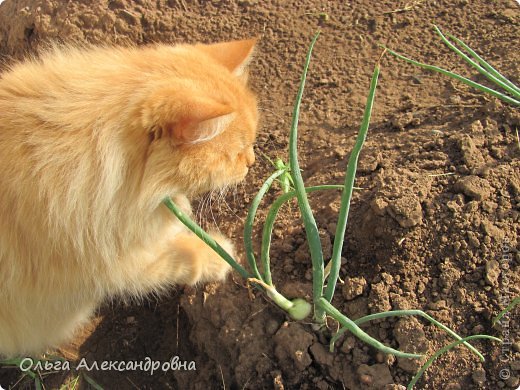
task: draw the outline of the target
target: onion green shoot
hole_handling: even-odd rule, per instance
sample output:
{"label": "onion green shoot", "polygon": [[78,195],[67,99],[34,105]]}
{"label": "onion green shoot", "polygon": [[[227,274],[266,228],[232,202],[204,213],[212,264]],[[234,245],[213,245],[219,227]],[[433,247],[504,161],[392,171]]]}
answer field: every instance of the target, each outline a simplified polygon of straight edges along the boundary
{"label": "onion green shoot", "polygon": [[75,390],[78,388],[80,379],[80,375],[77,375],[67,383],[63,384],[60,388],[60,390]]}
{"label": "onion green shoot", "polygon": [[434,25],[435,30],[445,44],[467,62],[471,66],[478,70],[482,74],[497,86],[508,92],[506,94],[473,81],[448,70],[435,66],[427,64],[414,60],[385,47],[392,55],[407,62],[429,70],[435,71],[460,81],[483,92],[487,93],[496,97],[505,102],[516,106],[520,106],[520,88],[513,83],[501,74],[481,57],[477,54],[467,45],[459,39],[449,34],[447,35],[463,48],[469,55],[467,55],[448,39],[437,26]]}
{"label": "onion green shoot", "polygon": [[[504,77],[497,71],[479,56],[480,61],[476,62],[468,56],[455,45],[447,39],[438,26],[434,25],[436,33],[440,36],[442,41],[453,51],[466,61],[471,66],[495,84],[513,95],[520,93],[516,86]],[[456,40],[459,44],[463,44],[463,47],[468,48],[470,47],[462,43],[462,41],[448,34],[452,39]],[[470,54],[472,53],[476,56],[477,54],[471,50]],[[485,69],[480,65],[484,65]]]}
{"label": "onion green shoot", "polygon": [[284,172],[277,180],[281,188],[284,193],[288,193],[289,191],[293,190],[294,186],[293,180],[290,174],[290,167],[286,164],[284,162],[281,158],[277,158],[273,161],[264,153],[261,154],[278,170],[283,170]]}
{"label": "onion green shoot", "polygon": [[311,255],[312,265],[313,301],[315,305],[314,318],[317,322],[323,323],[325,319],[325,312],[316,305],[316,303],[323,294],[324,278],[324,265],[323,254],[317,226],[306,194],[305,187],[301,173],[298,159],[297,148],[298,124],[299,120],[300,108],[308,70],[313,49],[320,33],[319,31],[313,39],[308,50],[293,111],[292,121],[289,139],[289,164],[300,211],[302,217]]}
{"label": "onion green shoot", "polygon": [[263,197],[272,185],[273,181],[285,173],[285,169],[280,169],[275,172],[266,180],[253,200],[248,213],[244,229],[244,243],[246,255],[249,265],[257,279],[262,279],[257,267],[253,249],[252,238],[252,234],[254,221],[258,207]]}
{"label": "onion green shoot", "polygon": [[420,378],[423,374],[429,367],[438,357],[452,349],[458,345],[463,344],[467,344],[468,341],[476,339],[488,339],[499,342],[503,341],[498,338],[487,335],[472,335],[459,340],[457,340],[443,347],[434,353],[424,364],[420,369],[414,376],[408,385],[406,390],[412,390],[415,385]]}
{"label": "onion green shoot", "polygon": [[67,360],[59,356],[49,355],[45,355],[40,358],[31,358],[29,359],[22,357],[0,360],[0,366],[12,367],[16,367],[22,371],[22,376],[17,383],[21,383],[24,379],[26,377],[30,378],[34,383],[34,387],[36,390],[40,390],[44,389],[43,379],[44,375],[42,370],[36,367],[43,365],[47,362],[54,362],[59,361],[63,362]]}
{"label": "onion green shoot", "polygon": [[84,372],[82,372],[82,375],[86,382],[96,390],[104,390],[102,386],[101,386],[92,378],[87,374]]}
{"label": "onion green shoot", "polygon": [[[279,196],[272,204],[269,210],[265,220],[262,236],[261,261],[262,261],[264,273],[264,279],[268,284],[272,284],[272,277],[271,279],[269,252],[273,228],[278,213],[282,205],[296,196],[295,190]],[[342,189],[343,185],[322,185],[320,186],[306,187],[305,191],[309,193],[320,190],[337,189]]]}
{"label": "onion green shoot", "polygon": [[493,320],[492,325],[494,326],[501,321],[502,318],[514,309],[514,307],[520,304],[520,296],[518,296],[511,301],[508,306],[499,313]]}
{"label": "onion green shoot", "polygon": [[331,303],[339,275],[341,263],[341,257],[352,195],[354,182],[357,169],[357,165],[360,153],[365,141],[368,131],[378,78],[380,71],[379,64],[377,64],[374,70],[371,81],[369,93],[361,126],[354,146],[349,158],[345,179],[345,183],[341,199],[340,210],[334,240],[332,257],[330,263],[331,265],[325,293],[325,298]]}
{"label": "onion green shoot", "polygon": [[[444,331],[457,340],[463,340],[460,336],[453,331],[424,312],[420,310],[394,310],[396,311],[391,311],[372,314],[359,318],[353,322],[358,326],[370,321],[390,317],[413,316],[422,317]],[[348,329],[346,328],[341,328],[331,340],[330,345],[331,352],[333,351],[334,345],[338,338]],[[464,345],[477,355],[483,363],[485,360],[482,354],[470,344],[464,341]]]}
{"label": "onion green shoot", "polygon": [[280,170],[284,170],[284,174],[279,178],[279,180],[282,190],[284,193],[288,193],[290,191],[294,188],[294,183],[289,171],[290,171],[290,167],[284,163],[282,159],[278,158],[277,158],[274,163],[275,167]]}
{"label": "onion green shoot", "polygon": [[25,376],[29,377],[34,383],[34,387],[38,390],[42,389],[42,382],[39,376],[38,372],[34,371],[29,367],[24,367],[24,358],[14,358],[10,359],[0,360],[0,366],[13,367],[19,368],[23,373],[23,375],[19,382],[23,380]]}
{"label": "onion green shoot", "polygon": [[353,321],[341,313],[330,303],[323,297],[319,299],[317,304],[330,316],[338,321],[342,326],[346,328],[355,336],[366,343],[383,352],[388,354],[392,354],[398,357],[409,358],[420,358],[423,356],[419,354],[407,353],[396,350],[383,344],[370,336],[365,332]]}

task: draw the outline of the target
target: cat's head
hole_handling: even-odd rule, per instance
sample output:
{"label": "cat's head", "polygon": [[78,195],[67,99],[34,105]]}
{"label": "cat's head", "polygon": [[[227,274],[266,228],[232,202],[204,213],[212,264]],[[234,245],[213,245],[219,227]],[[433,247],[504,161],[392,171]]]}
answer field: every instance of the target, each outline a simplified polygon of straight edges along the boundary
{"label": "cat's head", "polygon": [[[250,60],[256,40],[245,40],[206,45],[184,45],[172,47],[162,46],[157,48],[161,53],[150,59],[159,70],[159,76],[153,74],[148,83],[150,92],[142,109],[142,124],[147,132],[148,146],[145,174],[159,187],[166,188],[172,184],[187,195],[195,195],[234,184],[243,180],[255,159],[253,149],[258,121],[256,98],[248,88],[246,68]],[[156,64],[165,58],[170,58],[170,64]]]}

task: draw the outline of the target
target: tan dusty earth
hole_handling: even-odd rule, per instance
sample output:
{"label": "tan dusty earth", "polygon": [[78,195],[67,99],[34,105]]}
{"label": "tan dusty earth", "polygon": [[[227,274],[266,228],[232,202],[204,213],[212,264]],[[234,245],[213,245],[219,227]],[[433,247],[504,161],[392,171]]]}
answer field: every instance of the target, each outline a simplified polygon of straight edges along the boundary
{"label": "tan dusty earth", "polygon": [[[474,343],[487,358],[484,364],[462,347],[438,359],[416,387],[423,389],[516,389],[519,385],[520,355],[518,309],[503,326],[492,327],[491,322],[507,301],[520,293],[518,240],[520,195],[519,145],[515,132],[520,126],[519,110],[444,77],[404,64],[387,55],[384,59],[369,136],[361,158],[356,184],[364,189],[355,191],[343,252],[342,279],[333,304],[352,318],[391,309],[422,309],[463,336],[486,333],[511,341],[503,346],[486,341]],[[0,53],[4,66],[34,52],[47,41],[104,43],[207,42],[260,36],[257,53],[250,70],[250,82],[259,95],[262,121],[256,149],[258,161],[245,183],[223,200],[204,198],[195,204],[204,225],[217,226],[241,247],[242,228],[250,200],[273,168],[264,156],[285,158],[291,113],[306,49],[317,28],[323,31],[315,48],[301,114],[299,151],[306,184],[342,184],[345,166],[359,126],[373,67],[381,53],[379,42],[429,63],[441,65],[482,81],[439,41],[431,27],[432,22],[462,39],[518,85],[519,81],[520,7],[515,1],[343,1],[275,0],[261,1],[119,0],[103,1],[7,0],[0,5]],[[381,354],[348,334],[341,338],[334,353],[327,352],[332,330],[315,331],[309,322],[294,322],[259,293],[251,300],[243,280],[235,274],[226,285],[174,290],[169,297],[125,305],[115,302],[105,306],[87,330],[59,352],[73,362],[144,360],[168,361],[173,355],[196,364],[197,371],[142,372],[92,371],[87,373],[106,389],[399,389],[408,383],[420,364]],[[296,205],[285,206],[276,227],[271,251],[275,284],[285,295],[310,297],[310,260]],[[431,353],[451,341],[441,331],[421,319],[393,318],[371,323],[364,330],[386,344],[405,351]],[[326,254],[330,254],[339,204],[339,192],[311,195]],[[16,369],[0,367],[0,386],[31,389],[33,383]],[[78,375],[70,372],[43,373],[46,388],[57,388]],[[279,193],[278,189],[269,195],[259,217],[261,222],[267,206]],[[254,234],[258,245],[261,223]],[[89,388],[82,378],[81,388]]]}

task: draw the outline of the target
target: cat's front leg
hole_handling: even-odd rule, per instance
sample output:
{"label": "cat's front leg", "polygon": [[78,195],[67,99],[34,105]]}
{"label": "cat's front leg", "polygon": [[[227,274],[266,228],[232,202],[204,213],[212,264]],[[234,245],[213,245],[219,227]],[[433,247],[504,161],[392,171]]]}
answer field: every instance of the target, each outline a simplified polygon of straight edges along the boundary
{"label": "cat's front leg", "polygon": [[[211,248],[207,244],[203,243],[204,247],[204,258],[201,258],[202,264],[202,270],[199,282],[223,281],[227,275],[231,270],[231,266],[223,259]],[[230,240],[219,232],[208,232],[214,240],[234,258],[238,261],[235,255],[235,250],[234,246]]]}
{"label": "cat's front leg", "polygon": [[[187,274],[185,284],[193,284],[224,280],[231,268],[218,254],[200,239],[191,232],[184,232],[177,235],[170,241],[171,249],[171,262],[177,265],[177,272],[173,271],[173,280],[184,278],[183,274]],[[210,236],[226,250],[230,255],[234,257],[234,247],[230,240],[220,233],[209,231]],[[173,202],[187,215],[192,215],[191,204],[185,195],[177,195],[172,197]],[[191,268],[190,272],[186,268]]]}
{"label": "cat's front leg", "polygon": [[[171,196],[171,199],[176,206],[185,214],[190,216],[192,215],[192,211],[191,204],[189,200],[186,196],[181,194],[179,194]],[[172,213],[169,211],[168,209],[169,213]]]}
{"label": "cat's front leg", "polygon": [[[228,263],[223,260],[218,254],[193,233],[189,231],[178,221],[171,223],[172,216],[169,210],[165,207],[160,210],[165,219],[170,221],[170,226],[160,234],[165,237],[157,241],[147,242],[138,251],[132,251],[120,273],[116,273],[112,278],[118,291],[125,290],[134,295],[144,295],[153,291],[164,291],[173,285],[192,285],[214,281],[223,281],[231,269]],[[209,233],[231,256],[234,256],[234,247],[230,240],[218,232]],[[174,195],[171,200],[187,215],[191,215],[191,206],[188,199],[182,195]]]}
{"label": "cat's front leg", "polygon": [[[158,247],[147,248],[146,252],[150,260],[143,265],[136,257],[132,274],[133,281],[129,287],[131,294],[144,295],[153,291],[163,291],[173,285],[194,285],[214,281],[223,281],[231,269],[230,265],[226,262],[212,249],[194,234],[185,230],[162,242]],[[230,255],[234,256],[233,244],[229,240],[219,233],[213,233],[212,236]]]}
{"label": "cat's front leg", "polygon": [[[214,281],[223,281],[231,269],[230,265],[226,262],[211,248],[195,235],[190,232],[177,234],[171,241],[170,252],[166,256],[171,264],[172,268],[170,276],[172,281],[177,284],[187,284],[191,285]],[[220,233],[210,233],[210,235],[232,256],[234,256],[234,248],[232,243]]]}

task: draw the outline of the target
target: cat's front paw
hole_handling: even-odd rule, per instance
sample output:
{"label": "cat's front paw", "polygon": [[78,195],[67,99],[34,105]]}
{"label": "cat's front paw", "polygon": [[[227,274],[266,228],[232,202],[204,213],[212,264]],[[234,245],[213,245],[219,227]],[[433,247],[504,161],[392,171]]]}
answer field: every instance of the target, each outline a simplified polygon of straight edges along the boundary
{"label": "cat's front paw", "polygon": [[[210,252],[205,263],[203,265],[201,280],[202,282],[219,281],[223,281],[231,270],[231,266],[214,251],[209,248]],[[212,238],[230,254],[235,260],[235,248],[231,241],[220,233],[216,232],[209,232]]]}
{"label": "cat's front paw", "polygon": [[185,195],[181,194],[178,194],[171,196],[172,201],[178,206],[183,213],[189,216],[192,215],[192,211],[191,204],[187,197]]}

